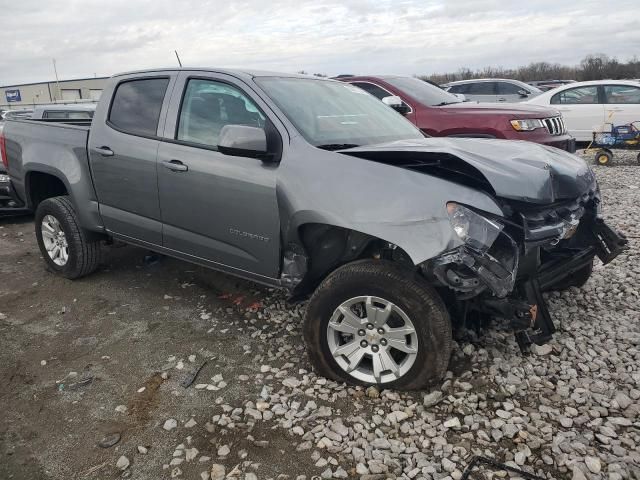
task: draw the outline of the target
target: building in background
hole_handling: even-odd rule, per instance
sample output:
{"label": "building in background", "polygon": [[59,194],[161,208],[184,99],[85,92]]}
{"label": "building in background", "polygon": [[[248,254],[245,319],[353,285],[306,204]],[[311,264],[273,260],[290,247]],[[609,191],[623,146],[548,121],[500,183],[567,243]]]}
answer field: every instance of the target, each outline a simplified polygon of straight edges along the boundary
{"label": "building in background", "polygon": [[21,108],[41,104],[86,102],[95,101],[99,99],[108,77],[101,77],[97,78],[90,78],[33,83],[0,87],[0,110]]}

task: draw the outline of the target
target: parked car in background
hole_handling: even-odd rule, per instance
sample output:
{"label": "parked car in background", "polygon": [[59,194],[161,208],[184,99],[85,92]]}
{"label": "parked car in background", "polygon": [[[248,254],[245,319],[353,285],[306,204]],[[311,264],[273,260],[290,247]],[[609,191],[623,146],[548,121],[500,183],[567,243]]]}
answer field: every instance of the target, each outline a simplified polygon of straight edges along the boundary
{"label": "parked car in background", "polygon": [[96,103],[85,103],[87,104],[53,105],[39,105],[35,107],[31,116],[31,119],[40,120],[59,121],[74,120],[88,120],[92,119],[96,108]]}
{"label": "parked car in background", "polygon": [[531,81],[526,83],[539,89],[544,92],[552,89],[557,87],[576,82],[575,80],[546,80],[542,81]]}
{"label": "parked car in background", "polygon": [[596,81],[578,82],[558,87],[526,102],[527,105],[546,106],[556,108],[561,112],[566,126],[570,134],[574,136],[577,141],[587,142],[592,140],[594,131],[598,132],[610,130],[610,124],[622,125],[640,121],[640,82],[629,80],[600,80]]}
{"label": "parked car in background", "polygon": [[[315,372],[336,380],[401,389],[418,389],[439,381],[447,370],[453,345],[451,315],[462,324],[468,311],[497,315],[508,320],[522,350],[548,341],[555,330],[541,290],[580,285],[588,280],[596,253],[606,264],[623,250],[625,240],[598,218],[600,194],[593,171],[577,156],[528,142],[425,137],[419,129],[361,89],[338,81],[288,74],[182,68],[136,72],[113,77],[106,86],[91,126],[9,120],[0,143],[17,197],[35,209],[35,233],[42,257],[51,271],[74,280],[98,268],[101,240],[116,239],[275,287],[287,287],[295,298],[309,298],[302,329]],[[422,82],[449,99],[454,97]]]}
{"label": "parked car in background", "polygon": [[447,83],[441,86],[447,91],[454,94],[463,94],[468,100],[491,103],[495,102],[516,103],[534,97],[542,93],[542,90],[517,80],[503,79],[474,79]]}
{"label": "parked car in background", "polygon": [[426,134],[432,136],[491,138],[518,140],[525,140],[552,146],[575,153],[575,141],[566,133],[561,115],[556,109],[527,106],[520,104],[509,104],[464,102],[459,98],[452,94],[414,77],[390,76],[370,76],[344,77],[339,79],[365,90],[386,103],[395,102],[392,106]]}

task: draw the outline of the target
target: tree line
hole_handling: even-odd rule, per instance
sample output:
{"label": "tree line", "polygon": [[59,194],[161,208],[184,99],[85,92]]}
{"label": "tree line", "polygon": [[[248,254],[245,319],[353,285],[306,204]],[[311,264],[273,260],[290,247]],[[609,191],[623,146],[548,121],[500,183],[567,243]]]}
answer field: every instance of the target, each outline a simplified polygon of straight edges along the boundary
{"label": "tree line", "polygon": [[460,80],[479,78],[509,78],[523,81],[560,80],[575,80],[580,81],[610,79],[640,79],[640,59],[635,56],[627,62],[621,62],[604,54],[591,54],[582,59],[579,65],[573,66],[562,65],[558,63],[538,62],[531,63],[526,66],[510,69],[499,67],[486,67],[482,69],[474,70],[463,68],[454,73],[443,73],[419,76],[419,78],[440,84]]}

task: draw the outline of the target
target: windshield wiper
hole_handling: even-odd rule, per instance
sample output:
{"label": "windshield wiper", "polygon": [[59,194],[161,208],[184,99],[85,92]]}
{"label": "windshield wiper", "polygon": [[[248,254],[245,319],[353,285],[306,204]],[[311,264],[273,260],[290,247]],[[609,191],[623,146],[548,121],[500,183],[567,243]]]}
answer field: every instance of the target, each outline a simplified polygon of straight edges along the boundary
{"label": "windshield wiper", "polygon": [[353,148],[360,146],[357,144],[342,143],[344,144],[337,143],[333,143],[335,144],[331,144],[317,145],[317,148],[333,151],[335,150],[339,150]]}
{"label": "windshield wiper", "polygon": [[444,106],[453,104],[462,103],[461,101],[453,101],[451,102],[442,102],[438,104],[434,105],[434,106],[438,107],[440,106]]}

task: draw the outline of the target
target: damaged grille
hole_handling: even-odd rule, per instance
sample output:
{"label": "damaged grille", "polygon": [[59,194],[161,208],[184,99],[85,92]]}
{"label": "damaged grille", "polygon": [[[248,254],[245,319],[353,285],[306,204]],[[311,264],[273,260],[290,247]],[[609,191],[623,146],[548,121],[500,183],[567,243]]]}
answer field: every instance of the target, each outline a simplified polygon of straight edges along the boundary
{"label": "damaged grille", "polygon": [[563,120],[561,116],[556,117],[552,117],[543,119],[542,121],[549,134],[556,136],[562,135],[566,133],[566,128]]}
{"label": "damaged grille", "polygon": [[592,191],[575,200],[545,206],[540,208],[523,210],[519,213],[524,228],[525,240],[529,245],[547,243],[556,244],[561,240],[572,236],[587,209],[594,209],[599,199],[596,191]]}

